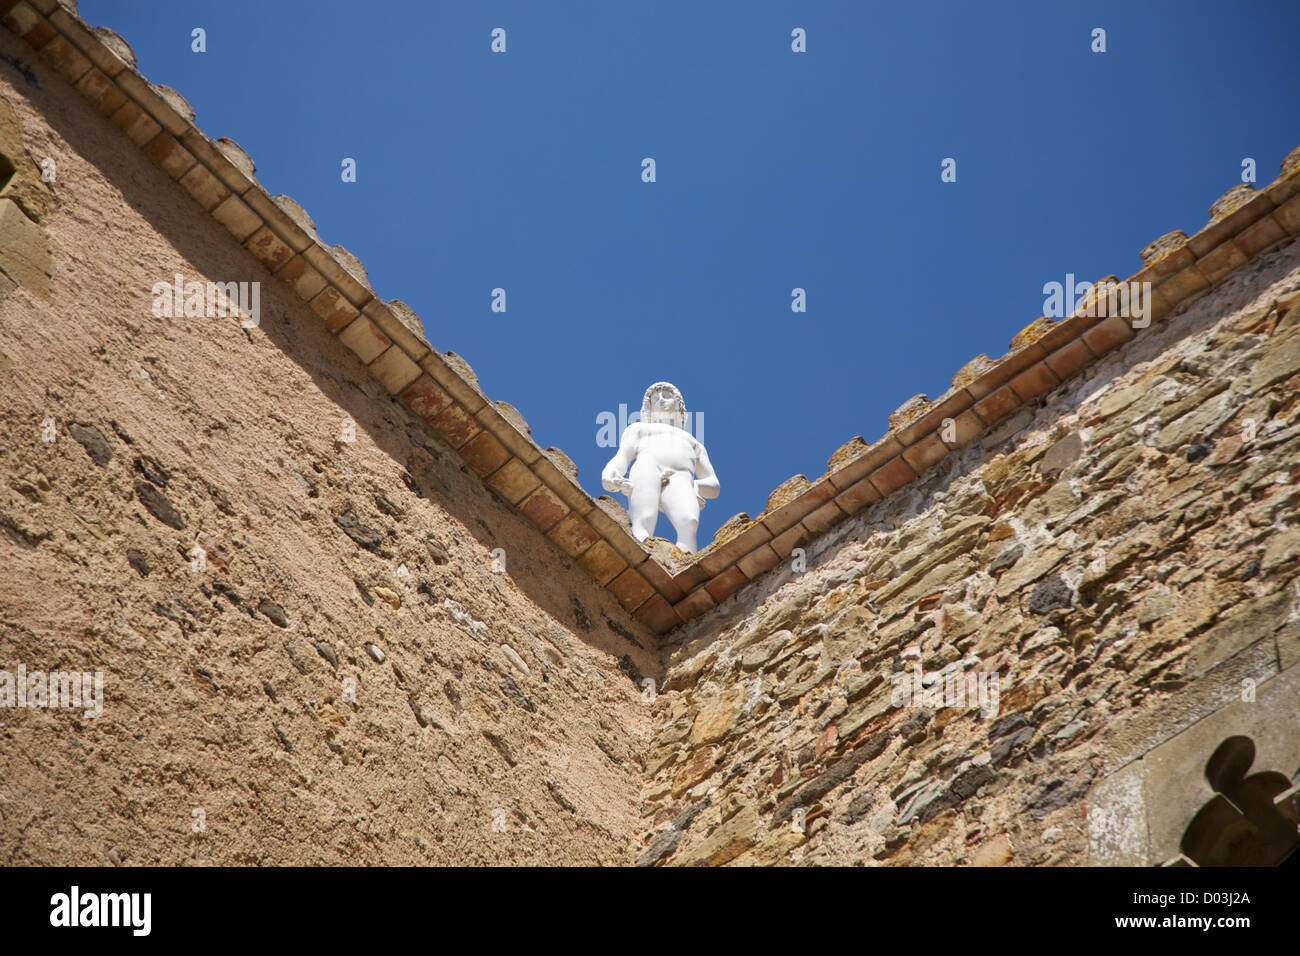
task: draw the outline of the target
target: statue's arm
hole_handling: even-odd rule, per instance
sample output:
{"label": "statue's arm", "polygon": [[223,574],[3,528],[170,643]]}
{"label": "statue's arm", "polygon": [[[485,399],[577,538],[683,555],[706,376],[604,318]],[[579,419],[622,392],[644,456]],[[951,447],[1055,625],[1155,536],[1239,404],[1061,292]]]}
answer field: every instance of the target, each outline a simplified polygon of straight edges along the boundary
{"label": "statue's arm", "polygon": [[629,493],[630,483],[624,476],[637,454],[637,436],[638,430],[635,424],[625,429],[620,439],[619,449],[615,455],[607,464],[602,472],[602,486],[608,491]]}
{"label": "statue's arm", "polygon": [[697,442],[698,450],[698,456],[696,464],[696,480],[695,485],[696,493],[699,497],[709,499],[717,498],[720,493],[720,484],[709,459],[707,452],[702,444]]}

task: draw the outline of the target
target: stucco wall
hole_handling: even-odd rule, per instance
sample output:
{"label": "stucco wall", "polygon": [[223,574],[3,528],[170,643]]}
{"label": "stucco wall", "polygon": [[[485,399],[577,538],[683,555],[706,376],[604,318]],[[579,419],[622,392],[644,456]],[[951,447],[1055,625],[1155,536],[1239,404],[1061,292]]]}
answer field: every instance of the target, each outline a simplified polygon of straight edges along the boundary
{"label": "stucco wall", "polygon": [[[522,518],[385,390],[308,308],[114,127],[7,31],[0,31],[0,52],[30,70],[34,86],[10,63],[0,63],[0,94],[18,125],[24,155],[10,157],[19,166],[55,159],[56,180],[24,187],[48,196],[38,225],[51,256],[46,281],[8,282],[0,297],[0,670],[103,672],[103,714],[91,719],[80,709],[0,708],[0,860],[21,863],[629,862],[636,852],[636,794],[650,722],[638,681],[657,667],[653,639],[616,601]],[[260,281],[261,326],[245,331],[237,318],[154,317],[152,287],[180,273],[187,281]],[[206,571],[191,570],[194,545],[206,550]],[[341,441],[345,418],[355,421],[355,442]]]}

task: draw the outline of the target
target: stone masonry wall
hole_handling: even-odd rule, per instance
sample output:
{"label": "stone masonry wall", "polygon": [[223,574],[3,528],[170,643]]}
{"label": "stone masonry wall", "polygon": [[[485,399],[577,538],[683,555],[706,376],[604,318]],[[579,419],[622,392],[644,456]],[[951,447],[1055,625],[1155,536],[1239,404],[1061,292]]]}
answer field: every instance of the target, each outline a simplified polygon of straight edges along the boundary
{"label": "stone masonry wall", "polygon": [[[634,858],[639,827],[635,803],[650,724],[638,682],[658,666],[652,636],[605,590],[509,506],[384,388],[307,306],[160,169],[7,31],[0,31],[0,147],[18,172],[0,200],[0,227],[48,254],[0,257],[0,670],[103,672],[103,714],[92,718],[82,708],[0,707],[0,863],[12,864],[627,863]],[[261,281],[261,325],[245,331],[237,318],[154,318],[152,286],[177,274],[194,281]],[[38,176],[45,157],[57,162],[53,183]],[[195,545],[205,550],[205,569],[194,570]],[[343,420],[355,421],[355,441],[344,440]]]}
{"label": "stone masonry wall", "polygon": [[[1300,781],[1300,487],[1300,244],[1287,239],[1089,369],[1047,393],[923,475],[919,483],[872,506],[670,637],[643,800],[642,864],[1161,864],[1179,856],[1183,831],[1214,794],[1205,779],[1205,762],[1227,736],[1248,735],[1257,749],[1251,772],[1274,771]],[[904,696],[918,678],[922,689],[938,676],[945,698]],[[1276,811],[1296,820],[1293,789]],[[976,693],[957,698],[958,676]]]}

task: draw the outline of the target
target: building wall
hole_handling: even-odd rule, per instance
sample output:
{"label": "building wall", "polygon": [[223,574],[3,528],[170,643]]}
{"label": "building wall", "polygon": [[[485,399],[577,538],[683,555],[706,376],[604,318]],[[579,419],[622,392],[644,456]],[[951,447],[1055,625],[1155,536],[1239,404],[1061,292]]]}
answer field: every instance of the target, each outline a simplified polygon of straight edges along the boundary
{"label": "building wall", "polygon": [[[1289,239],[930,470],[919,483],[867,509],[673,636],[647,769],[642,863],[690,864],[1161,864],[1179,857],[1182,836],[1200,809],[1216,797],[1204,773],[1209,758],[1228,737],[1245,735],[1256,748],[1250,771],[1284,774],[1269,796],[1300,781],[1300,523],[1300,307],[1300,245]],[[945,699],[907,693],[938,676]],[[1274,811],[1295,821],[1294,795]]]}
{"label": "building wall", "polygon": [[[376,381],[368,321],[333,329],[177,185],[163,134],[133,145],[130,103],[106,120],[47,68],[72,48],[48,39],[49,56],[0,31],[0,333],[0,671],[103,673],[103,710],[0,707],[0,858],[9,863],[777,863],[1158,864],[1179,857],[1191,825],[1195,857],[1239,846],[1224,836],[1296,817],[1295,797],[1273,800],[1300,772],[1295,454],[1300,427],[1300,250],[1281,243],[899,490],[818,538],[712,610],[659,640],[624,611],[638,596],[596,584],[621,580],[616,550],[573,560],[500,496],[486,465],[452,449]],[[261,282],[260,325],[245,331],[235,317],[155,317],[153,287],[179,274],[187,281]],[[905,699],[917,676],[973,680],[975,701]],[[1211,785],[1234,800],[1266,794],[1242,829]]]}
{"label": "building wall", "polygon": [[[103,672],[103,710],[0,707],[0,861],[7,863],[626,863],[638,850],[637,795],[650,724],[639,681],[658,666],[653,639],[616,601],[509,507],[381,386],[311,311],[17,38],[0,30],[0,148],[17,172],[0,199],[0,569],[0,670]],[[187,281],[261,281],[260,326],[245,331],[234,317],[155,318],[153,286],[180,273]],[[41,182],[40,162],[55,159],[55,181]],[[194,545],[206,551],[206,570],[193,570]],[[355,421],[355,442],[342,441],[344,419]]]}

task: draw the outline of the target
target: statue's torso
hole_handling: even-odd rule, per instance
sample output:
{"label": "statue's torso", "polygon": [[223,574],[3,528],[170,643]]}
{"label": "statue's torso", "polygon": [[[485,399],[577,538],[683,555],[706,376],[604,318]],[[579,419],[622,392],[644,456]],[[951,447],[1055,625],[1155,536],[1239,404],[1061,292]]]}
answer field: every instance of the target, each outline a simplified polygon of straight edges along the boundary
{"label": "statue's torso", "polygon": [[636,436],[637,460],[633,467],[643,464],[656,466],[662,470],[694,472],[698,458],[697,443],[687,432],[674,426],[660,423],[637,423],[628,427],[638,429]]}

